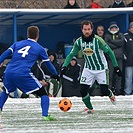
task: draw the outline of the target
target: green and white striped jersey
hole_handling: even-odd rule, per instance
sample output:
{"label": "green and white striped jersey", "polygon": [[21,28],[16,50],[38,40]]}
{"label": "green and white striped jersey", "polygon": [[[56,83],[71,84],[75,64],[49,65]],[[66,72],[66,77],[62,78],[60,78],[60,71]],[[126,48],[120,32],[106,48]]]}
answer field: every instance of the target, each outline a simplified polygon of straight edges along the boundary
{"label": "green and white striped jersey", "polygon": [[100,70],[107,69],[108,67],[106,59],[104,53],[108,53],[112,61],[114,66],[118,66],[116,59],[113,52],[110,48],[102,38],[96,35],[95,35],[93,40],[90,42],[86,42],[81,38],[83,37],[80,37],[75,41],[74,46],[70,53],[67,57],[65,61],[63,66],[67,66],[71,60],[73,56],[75,56],[78,52],[80,50],[82,51],[84,59],[85,59],[85,63],[84,67],[85,67],[91,70]]}
{"label": "green and white striped jersey", "polygon": [[104,40],[99,37],[95,35],[95,38],[90,42],[86,42],[82,40],[82,37],[78,38],[75,43],[82,51],[85,61],[85,66],[83,67],[89,68],[91,70],[101,70],[106,69],[108,68],[106,59],[103,52],[104,50],[106,53],[106,48],[108,51],[108,47],[105,42]]}

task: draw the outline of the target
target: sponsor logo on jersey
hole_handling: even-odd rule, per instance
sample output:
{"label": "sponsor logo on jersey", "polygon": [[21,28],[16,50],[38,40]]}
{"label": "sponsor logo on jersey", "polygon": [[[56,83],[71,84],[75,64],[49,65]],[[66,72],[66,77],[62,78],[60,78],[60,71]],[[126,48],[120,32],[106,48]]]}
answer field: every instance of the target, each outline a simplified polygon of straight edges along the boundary
{"label": "sponsor logo on jersey", "polygon": [[93,56],[91,55],[95,52],[90,48],[86,48],[82,51],[88,56]]}

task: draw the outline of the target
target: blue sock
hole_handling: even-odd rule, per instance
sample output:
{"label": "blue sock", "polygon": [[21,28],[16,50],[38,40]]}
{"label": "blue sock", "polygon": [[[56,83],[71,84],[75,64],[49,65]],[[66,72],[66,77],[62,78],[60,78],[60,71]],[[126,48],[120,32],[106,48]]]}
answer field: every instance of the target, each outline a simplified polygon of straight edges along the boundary
{"label": "blue sock", "polygon": [[8,97],[8,93],[7,95],[6,91],[3,91],[0,96],[0,108],[2,112],[2,110],[4,105]]}
{"label": "blue sock", "polygon": [[45,95],[41,97],[41,104],[42,112],[42,116],[48,116],[49,104],[49,97]]}

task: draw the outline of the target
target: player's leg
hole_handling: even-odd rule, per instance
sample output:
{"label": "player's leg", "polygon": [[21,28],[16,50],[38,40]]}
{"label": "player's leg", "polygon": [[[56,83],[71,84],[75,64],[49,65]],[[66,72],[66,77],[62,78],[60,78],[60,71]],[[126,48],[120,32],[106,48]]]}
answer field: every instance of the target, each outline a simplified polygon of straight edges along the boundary
{"label": "player's leg", "polygon": [[4,105],[8,97],[9,93],[14,92],[16,89],[16,87],[13,82],[14,80],[14,75],[13,74],[5,73],[3,82],[4,84],[3,91],[0,96],[0,108],[2,112],[2,110]]}
{"label": "player's leg", "polygon": [[48,115],[48,113],[50,101],[49,99],[47,90],[42,86],[39,90],[35,91],[34,93],[40,97],[41,97],[41,103],[42,113],[43,119],[47,121],[52,120],[56,120],[56,118],[54,118]]}
{"label": "player's leg", "polygon": [[48,114],[49,106],[49,98],[47,93],[45,89],[36,77],[31,73],[28,74],[20,75],[15,78],[19,81],[15,83],[17,84],[15,85],[19,88],[20,88],[21,91],[29,95],[29,94],[33,93],[40,97],[41,99],[41,103],[40,103],[42,110],[42,115],[43,117],[47,117],[48,120],[52,120],[52,116],[51,118]]}
{"label": "player's leg", "polygon": [[1,118],[2,110],[5,103],[8,98],[9,93],[15,91],[16,88],[13,82],[14,78],[14,76],[9,74],[7,74],[5,73],[3,82],[4,84],[3,90],[1,94],[0,95],[0,128],[4,127],[2,125],[2,123],[1,120],[2,122]]}
{"label": "player's leg", "polygon": [[116,99],[113,93],[109,88],[108,85],[102,84],[100,84],[101,92],[104,96],[109,96],[111,102],[115,105],[116,103]]}
{"label": "player's leg", "polygon": [[88,113],[93,113],[93,108],[92,104],[90,100],[90,94],[89,96],[88,90],[90,86],[88,85],[81,84],[81,88],[80,93],[81,91],[82,100],[86,106],[88,108],[83,111],[86,111],[87,109]]}
{"label": "player's leg", "polygon": [[97,82],[100,84],[101,92],[104,96],[109,96],[110,99],[113,104],[117,103],[116,102],[116,101],[115,97],[113,93],[109,88],[109,73],[108,69],[104,70],[98,71],[97,72],[96,76],[95,74]]}
{"label": "player's leg", "polygon": [[80,82],[81,86],[81,90],[80,90],[82,98],[82,100],[86,106],[88,110],[88,113],[90,113],[94,112],[93,107],[91,102],[90,97],[88,90],[90,87],[90,85],[92,85],[94,81],[94,77],[93,72],[85,68],[84,67],[82,74]]}
{"label": "player's leg", "polygon": [[5,103],[8,97],[8,95],[4,89],[0,95],[0,129],[3,128],[2,123],[1,114],[2,116],[2,110]]}
{"label": "player's leg", "polygon": [[42,116],[48,116],[49,102],[49,98],[45,89],[43,88],[45,87],[41,87],[40,89],[34,92],[32,92],[41,98],[41,104],[42,112]]}
{"label": "player's leg", "polygon": [[4,89],[3,91],[0,95],[0,111],[2,111],[4,105],[7,99],[9,94],[8,95]]}
{"label": "player's leg", "polygon": [[40,103],[42,110],[42,114],[43,118],[46,117],[47,117],[47,120],[54,120],[53,118],[48,115],[49,105],[49,98],[47,93],[45,89],[36,77],[31,73],[30,74],[20,75],[18,78],[17,76],[18,82],[16,83],[18,87],[18,89],[19,87],[21,91],[27,94],[29,94],[33,93],[37,95],[41,98],[41,103]]}
{"label": "player's leg", "polygon": [[5,103],[8,97],[8,95],[4,89],[0,95],[0,129],[3,128],[2,123],[1,117],[2,113],[2,110]]}

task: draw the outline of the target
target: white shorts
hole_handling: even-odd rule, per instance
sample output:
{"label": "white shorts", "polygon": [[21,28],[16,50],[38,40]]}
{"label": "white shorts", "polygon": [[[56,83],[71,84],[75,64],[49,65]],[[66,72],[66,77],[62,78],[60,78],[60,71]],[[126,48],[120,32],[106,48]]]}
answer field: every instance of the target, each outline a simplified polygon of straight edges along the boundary
{"label": "white shorts", "polygon": [[84,68],[81,76],[80,83],[80,84],[84,84],[91,85],[93,84],[96,79],[98,83],[101,84],[105,84],[109,85],[109,69],[101,70],[90,70],[86,68]]}

